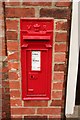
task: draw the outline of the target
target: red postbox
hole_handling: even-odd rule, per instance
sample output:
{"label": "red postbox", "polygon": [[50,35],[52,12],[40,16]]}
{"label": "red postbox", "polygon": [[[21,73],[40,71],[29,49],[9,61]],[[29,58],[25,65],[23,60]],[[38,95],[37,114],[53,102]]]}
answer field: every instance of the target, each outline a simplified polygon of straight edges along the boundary
{"label": "red postbox", "polygon": [[21,19],[20,22],[20,26],[21,44],[21,62],[22,80],[22,96],[23,100],[49,100],[51,95],[50,94],[51,90],[51,86],[52,70],[52,53],[53,35],[53,20],[51,19]]}

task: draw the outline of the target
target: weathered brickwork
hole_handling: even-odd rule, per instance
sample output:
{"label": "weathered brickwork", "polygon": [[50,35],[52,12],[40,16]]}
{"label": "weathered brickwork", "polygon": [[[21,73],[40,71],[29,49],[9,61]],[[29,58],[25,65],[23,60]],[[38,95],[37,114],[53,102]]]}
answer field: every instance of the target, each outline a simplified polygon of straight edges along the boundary
{"label": "weathered brickwork", "polygon": [[[3,114],[1,115],[0,116],[0,120],[2,116],[3,119],[11,117],[10,116],[10,98],[9,89],[8,74],[8,70],[7,57],[7,53],[6,55],[7,51],[6,47],[5,34],[5,19],[4,15],[5,17],[4,10],[4,3],[2,2],[0,2],[0,112]],[[2,109],[2,113],[1,110],[1,108]],[[2,93],[2,97],[1,95]]]}
{"label": "weathered brickwork", "polygon": [[[64,117],[64,110],[65,90],[65,78],[67,71],[67,57],[69,38],[69,33],[71,16],[71,3],[69,2],[24,2],[21,0],[23,2],[6,2],[5,5],[6,25],[6,33],[7,47],[8,59],[7,57],[8,63],[8,76],[10,91],[10,96],[11,114],[11,118],[36,118],[44,118],[42,119],[51,118],[60,118]],[[21,69],[20,42],[20,19],[21,17],[30,18],[50,18],[54,19],[54,34],[53,53],[52,72],[51,92],[51,100],[47,101],[43,100],[39,101],[35,100],[31,101],[23,101],[22,98],[22,92],[21,83],[22,85],[21,78]]]}

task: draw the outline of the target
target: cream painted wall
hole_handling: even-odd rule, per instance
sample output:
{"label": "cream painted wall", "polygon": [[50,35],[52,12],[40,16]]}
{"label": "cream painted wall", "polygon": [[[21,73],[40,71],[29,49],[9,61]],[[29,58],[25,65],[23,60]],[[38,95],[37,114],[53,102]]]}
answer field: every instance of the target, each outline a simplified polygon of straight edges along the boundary
{"label": "cream painted wall", "polygon": [[68,73],[67,85],[67,89],[66,104],[65,112],[66,116],[68,114],[72,114],[74,110],[75,103],[76,91],[77,78],[78,64],[78,55],[79,51],[78,38],[78,1],[73,0],[72,16],[72,20],[71,31],[70,46],[69,60]]}

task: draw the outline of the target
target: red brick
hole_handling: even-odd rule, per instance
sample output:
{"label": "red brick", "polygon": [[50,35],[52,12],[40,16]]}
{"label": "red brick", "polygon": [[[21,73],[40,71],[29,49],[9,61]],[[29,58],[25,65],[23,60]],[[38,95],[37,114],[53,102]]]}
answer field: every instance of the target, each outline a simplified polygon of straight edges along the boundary
{"label": "red brick", "polygon": [[63,64],[55,64],[54,67],[54,71],[65,71],[65,65]]}
{"label": "red brick", "polygon": [[61,100],[52,100],[50,107],[51,106],[62,106],[63,105],[63,101]]}
{"label": "red brick", "polygon": [[17,40],[18,38],[18,33],[14,31],[7,31],[6,34],[6,39],[9,40]]}
{"label": "red brick", "polygon": [[8,94],[2,94],[2,99],[7,101],[4,102],[9,101],[10,97],[10,95]]}
{"label": "red brick", "polygon": [[9,74],[9,79],[12,80],[17,80],[18,78],[18,74],[15,72],[9,72],[8,76]]}
{"label": "red brick", "polygon": [[18,50],[18,42],[7,42],[7,50],[14,50],[12,51],[17,50]]}
{"label": "red brick", "polygon": [[51,8],[41,8],[40,11],[40,17],[52,17],[56,19],[70,19],[71,11],[69,9],[65,9]]}
{"label": "red brick", "polygon": [[3,53],[0,53],[0,56],[6,56],[6,50],[4,49],[3,48],[1,52]]}
{"label": "red brick", "polygon": [[16,20],[6,20],[6,29],[9,30],[18,30],[18,21]]}
{"label": "red brick", "polygon": [[22,120],[22,116],[21,115],[15,116],[17,115],[11,115],[11,120]]}
{"label": "red brick", "polygon": [[34,8],[6,8],[6,17],[13,18],[27,17],[34,17],[35,16],[35,12]]}
{"label": "red brick", "polygon": [[34,107],[41,106],[47,106],[48,105],[48,101],[24,101],[24,106],[28,107],[29,106],[36,106]]}
{"label": "red brick", "polygon": [[[5,48],[3,49],[2,47],[2,50],[0,54],[0,56],[6,56],[6,49]],[[5,47],[5,46],[4,45],[4,47]]]}
{"label": "red brick", "polygon": [[29,2],[24,2],[23,1],[23,5],[30,6],[51,6],[51,2],[30,2],[31,1],[29,0]]}
{"label": "red brick", "polygon": [[3,38],[0,40],[1,42],[2,40],[2,49],[5,49],[5,42]]}
{"label": "red brick", "polygon": [[4,19],[4,17],[1,13],[0,18],[0,19]]}
{"label": "red brick", "polygon": [[38,120],[42,119],[40,120],[46,120],[47,118],[48,117],[44,115],[42,116],[37,115],[35,116],[24,116],[24,120],[32,119],[33,120],[33,119]]}
{"label": "red brick", "polygon": [[0,93],[4,92],[4,89],[2,88],[0,88]]}
{"label": "red brick", "polygon": [[67,40],[67,33],[58,33],[57,31],[55,39],[56,42],[66,42]]}
{"label": "red brick", "polygon": [[65,62],[66,60],[66,55],[64,54],[55,54],[54,57],[54,62]]}
{"label": "red brick", "polygon": [[11,111],[12,114],[15,115],[30,114],[34,114],[35,113],[35,109],[33,108],[12,108]]}
{"label": "red brick", "polygon": [[[0,9],[0,14],[2,14],[3,10],[3,8]],[[1,6],[0,5],[0,7],[1,7]]]}
{"label": "red brick", "polygon": [[8,67],[3,67],[5,68],[2,68],[1,72],[8,72]]}
{"label": "red brick", "polygon": [[[11,89],[20,89],[20,82],[12,81],[9,82],[10,88]],[[16,94],[16,93],[15,92],[15,94]]]}
{"label": "red brick", "polygon": [[67,22],[59,21],[57,22],[56,23],[56,30],[68,30],[68,23]]}
{"label": "red brick", "polygon": [[53,83],[53,90],[63,90],[63,82],[55,82],[57,83]]}
{"label": "red brick", "polygon": [[9,93],[10,91],[10,89],[9,88],[5,88],[5,93]]}
{"label": "red brick", "polygon": [[5,80],[8,78],[8,74],[7,73],[3,73],[5,74],[2,74],[2,79]]}
{"label": "red brick", "polygon": [[15,62],[17,63],[8,62],[8,66],[9,70],[13,68],[13,69],[17,69],[18,71],[19,63]]}
{"label": "red brick", "polygon": [[[0,99],[2,99],[2,103],[6,104],[7,103],[8,103],[10,98],[10,94],[5,92],[6,91],[2,92],[2,95],[0,95]],[[6,100],[6,101],[5,102],[5,100]],[[0,106],[1,106],[1,105],[0,104]],[[3,107],[3,106],[2,105],[2,107]]]}
{"label": "red brick", "polygon": [[10,91],[10,96],[13,97],[20,97],[20,93],[21,94],[19,90],[15,90],[13,91],[14,90]]}
{"label": "red brick", "polygon": [[61,114],[59,115],[50,115],[49,118],[51,120],[51,119],[54,120],[61,120],[62,119],[62,115]]}
{"label": "red brick", "polygon": [[59,7],[70,7],[71,3],[70,0],[64,0],[66,1],[62,0],[59,0],[59,2],[56,2],[56,6]]}
{"label": "red brick", "polygon": [[9,81],[5,80],[7,81],[3,81],[2,84],[3,87],[8,87],[9,85]]}
{"label": "red brick", "polygon": [[[19,0],[15,0],[14,2],[11,2],[11,0],[10,0],[10,2],[5,2],[5,4],[6,6],[19,6],[20,4]],[[12,1],[14,1],[12,0]],[[15,2],[16,1],[16,2]]]}
{"label": "red brick", "polygon": [[1,120],[5,120],[7,116],[6,113],[7,112],[2,112],[2,117],[3,119]]}
{"label": "red brick", "polygon": [[21,106],[22,106],[22,101],[19,99],[13,100],[15,99],[11,99],[10,102],[11,106],[18,106],[16,107]]}
{"label": "red brick", "polygon": [[61,108],[38,108],[37,111],[38,114],[49,114],[47,115],[52,114],[53,114],[56,115],[54,114],[59,115],[61,112]]}
{"label": "red brick", "polygon": [[18,52],[15,52],[9,55],[8,56],[8,60],[18,60]]}
{"label": "red brick", "polygon": [[62,91],[53,91],[52,94],[52,98],[54,99],[59,98],[57,99],[62,99],[63,94]]}
{"label": "red brick", "polygon": [[57,80],[64,80],[64,73],[54,73],[54,78],[52,79]]}
{"label": "red brick", "polygon": [[65,44],[55,44],[55,52],[66,52],[67,48],[67,45]]}

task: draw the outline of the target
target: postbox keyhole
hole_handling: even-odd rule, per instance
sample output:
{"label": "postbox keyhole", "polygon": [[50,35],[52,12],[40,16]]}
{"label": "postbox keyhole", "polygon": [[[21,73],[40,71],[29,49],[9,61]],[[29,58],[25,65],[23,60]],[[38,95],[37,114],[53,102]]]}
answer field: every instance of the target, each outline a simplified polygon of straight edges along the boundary
{"label": "postbox keyhole", "polygon": [[35,78],[33,77],[35,76],[31,75],[31,79]]}
{"label": "postbox keyhole", "polygon": [[32,74],[31,77],[32,78],[33,78]]}

